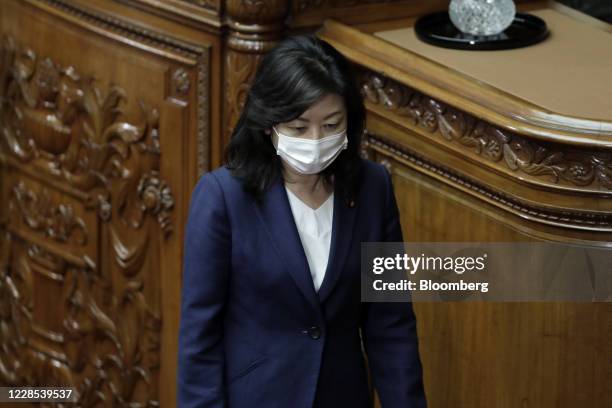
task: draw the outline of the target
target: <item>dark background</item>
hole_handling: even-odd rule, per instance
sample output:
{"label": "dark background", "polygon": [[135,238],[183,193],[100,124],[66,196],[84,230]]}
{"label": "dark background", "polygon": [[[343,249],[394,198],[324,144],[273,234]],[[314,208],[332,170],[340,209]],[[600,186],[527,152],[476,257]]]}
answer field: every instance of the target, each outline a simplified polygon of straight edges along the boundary
{"label": "dark background", "polygon": [[612,24],[612,0],[557,0],[558,2],[566,5],[602,20]]}

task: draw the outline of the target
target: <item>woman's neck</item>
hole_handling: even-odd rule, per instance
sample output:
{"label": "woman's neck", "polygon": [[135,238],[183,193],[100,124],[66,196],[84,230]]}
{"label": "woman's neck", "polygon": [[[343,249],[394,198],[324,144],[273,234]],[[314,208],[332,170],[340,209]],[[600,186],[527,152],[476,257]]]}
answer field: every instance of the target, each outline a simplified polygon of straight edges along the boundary
{"label": "woman's neck", "polygon": [[292,190],[302,192],[308,194],[313,194],[323,189],[324,191],[328,192],[331,190],[325,181],[325,178],[318,174],[305,174],[299,173],[292,169],[287,165],[283,165],[283,177],[286,183],[290,185]]}

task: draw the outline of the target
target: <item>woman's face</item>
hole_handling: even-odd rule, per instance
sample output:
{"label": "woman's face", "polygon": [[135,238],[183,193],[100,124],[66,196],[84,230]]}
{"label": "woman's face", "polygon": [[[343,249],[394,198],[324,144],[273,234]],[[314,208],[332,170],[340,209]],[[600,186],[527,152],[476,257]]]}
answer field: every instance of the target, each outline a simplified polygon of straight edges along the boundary
{"label": "woman's face", "polygon": [[[346,129],[347,125],[346,110],[343,98],[336,94],[328,94],[314,104],[300,115],[300,117],[288,122],[283,122],[276,125],[276,129],[278,132],[288,136],[309,139],[318,139],[340,133]],[[276,147],[277,137],[276,132],[271,132],[274,144]]]}

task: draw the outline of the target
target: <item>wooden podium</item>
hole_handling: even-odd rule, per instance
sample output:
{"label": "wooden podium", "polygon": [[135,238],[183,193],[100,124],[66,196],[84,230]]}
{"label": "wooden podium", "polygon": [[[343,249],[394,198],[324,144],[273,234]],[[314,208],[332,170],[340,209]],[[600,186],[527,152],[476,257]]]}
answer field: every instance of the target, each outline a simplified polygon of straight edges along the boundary
{"label": "wooden podium", "polygon": [[[552,2],[523,6],[546,21],[552,34],[546,41],[526,48],[500,51],[463,51],[440,48],[419,41],[412,27],[415,18],[351,27],[329,19],[317,34],[353,61],[368,110],[364,154],[386,165],[392,173],[406,241],[550,241],[602,247],[612,247],[612,30],[608,25]],[[415,304],[428,400],[431,407],[605,407],[610,387],[610,362],[612,358],[612,303],[423,303]]]}

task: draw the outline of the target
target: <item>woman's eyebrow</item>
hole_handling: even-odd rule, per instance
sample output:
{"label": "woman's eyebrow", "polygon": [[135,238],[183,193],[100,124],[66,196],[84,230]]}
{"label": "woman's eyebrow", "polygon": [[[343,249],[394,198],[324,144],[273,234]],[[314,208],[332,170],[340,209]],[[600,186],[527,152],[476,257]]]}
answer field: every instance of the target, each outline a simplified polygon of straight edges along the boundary
{"label": "woman's eyebrow", "polygon": [[[342,113],[342,111],[336,111],[326,116],[324,119],[325,120],[329,118],[338,114]],[[300,117],[295,120],[305,121],[303,122],[308,122],[310,121],[306,118]]]}

